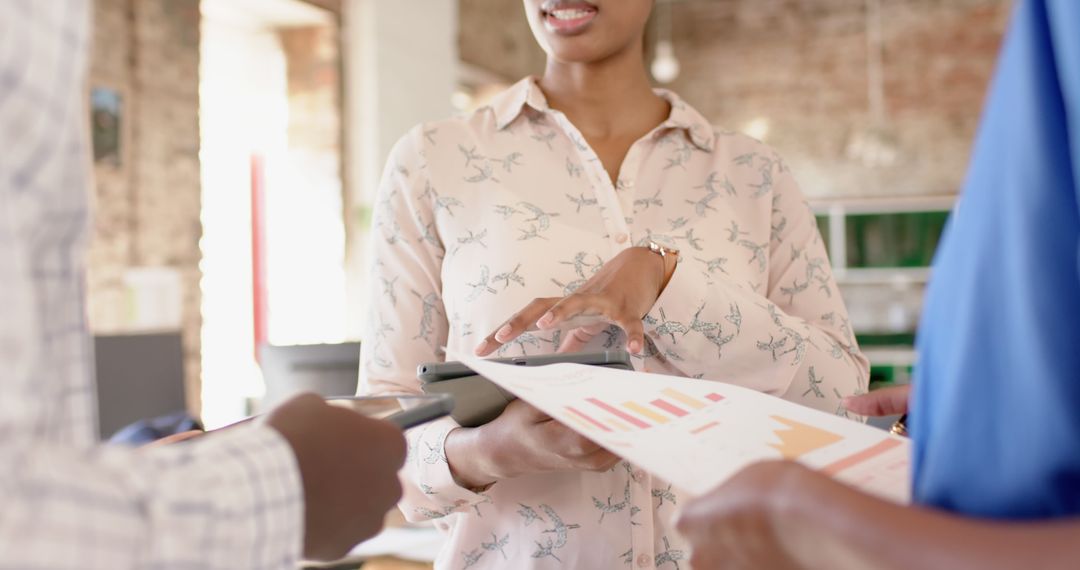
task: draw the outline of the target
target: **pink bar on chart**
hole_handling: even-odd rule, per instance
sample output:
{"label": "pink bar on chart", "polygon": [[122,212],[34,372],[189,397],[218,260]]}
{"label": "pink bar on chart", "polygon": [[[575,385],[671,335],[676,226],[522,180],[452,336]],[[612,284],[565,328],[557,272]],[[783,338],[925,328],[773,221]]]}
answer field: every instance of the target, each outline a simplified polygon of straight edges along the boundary
{"label": "pink bar on chart", "polygon": [[902,444],[901,441],[889,438],[882,441],[872,446],[826,466],[820,470],[825,474],[834,475],[861,463],[884,453]]}
{"label": "pink bar on chart", "polygon": [[682,417],[687,415],[686,411],[662,399],[652,400],[651,404],[669,413],[678,417]]}
{"label": "pink bar on chart", "polygon": [[631,415],[626,413],[595,398],[588,398],[587,401],[600,408],[639,428],[646,429],[650,427],[650,425]]}
{"label": "pink bar on chart", "polygon": [[611,428],[595,420],[589,416],[574,408],[569,406],[565,406],[567,410],[576,416],[581,418],[604,431],[611,432]]}
{"label": "pink bar on chart", "polygon": [[715,393],[711,393],[705,396],[705,397],[710,400],[714,402],[718,402],[724,400],[724,396]]}

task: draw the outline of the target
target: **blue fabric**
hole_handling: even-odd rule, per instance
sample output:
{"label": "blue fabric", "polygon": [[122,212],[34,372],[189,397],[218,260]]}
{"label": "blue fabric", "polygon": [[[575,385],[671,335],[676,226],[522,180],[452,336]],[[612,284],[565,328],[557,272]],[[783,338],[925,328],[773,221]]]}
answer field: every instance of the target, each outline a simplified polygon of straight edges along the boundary
{"label": "blue fabric", "polygon": [[1080,180],[1080,0],[1022,0],[1016,8],[991,90],[965,187],[936,258],[918,341],[919,361],[910,426],[915,445],[914,492],[917,502],[977,516],[1010,519],[1046,518],[1080,514]]}
{"label": "blue fabric", "polygon": [[193,430],[204,430],[202,423],[186,412],[181,411],[163,416],[138,421],[122,428],[108,439],[109,443],[114,444],[140,446],[171,435]]}

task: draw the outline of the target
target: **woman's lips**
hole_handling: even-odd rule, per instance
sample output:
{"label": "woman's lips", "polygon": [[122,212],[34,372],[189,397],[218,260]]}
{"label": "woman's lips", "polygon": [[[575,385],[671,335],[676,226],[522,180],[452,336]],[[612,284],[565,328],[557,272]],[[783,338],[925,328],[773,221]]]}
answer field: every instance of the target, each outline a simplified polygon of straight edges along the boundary
{"label": "woman's lips", "polygon": [[592,21],[598,12],[595,7],[585,3],[580,3],[559,5],[544,10],[544,20],[548,29],[553,32],[564,35],[571,35],[582,32]]}

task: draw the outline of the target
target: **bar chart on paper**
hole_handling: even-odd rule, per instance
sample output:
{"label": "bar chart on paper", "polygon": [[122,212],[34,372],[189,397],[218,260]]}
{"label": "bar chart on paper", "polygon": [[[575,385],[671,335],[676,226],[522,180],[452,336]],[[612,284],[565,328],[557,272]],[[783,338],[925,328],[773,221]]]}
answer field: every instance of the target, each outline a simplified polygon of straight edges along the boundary
{"label": "bar chart on paper", "polygon": [[811,409],[745,388],[716,382],[565,364],[531,368],[501,365],[469,358],[467,365],[562,422],[632,462],[692,494],[702,494],[753,462],[780,458],[798,461],[863,489],[900,502],[908,502],[909,444],[904,440],[862,424]]}
{"label": "bar chart on paper", "polygon": [[648,401],[638,401],[608,402],[596,397],[586,397],[584,406],[564,406],[565,411],[586,429],[598,429],[609,432],[624,432],[664,425],[687,416],[692,411],[703,409],[710,403],[722,401],[725,397],[712,391],[699,399],[672,388],[667,388],[661,391],[661,397]]}

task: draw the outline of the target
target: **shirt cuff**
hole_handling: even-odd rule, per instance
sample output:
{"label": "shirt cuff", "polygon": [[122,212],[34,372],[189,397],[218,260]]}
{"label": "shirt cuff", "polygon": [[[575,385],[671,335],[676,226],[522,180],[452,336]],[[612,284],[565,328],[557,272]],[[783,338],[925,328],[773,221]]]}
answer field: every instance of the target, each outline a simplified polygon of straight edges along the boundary
{"label": "shirt cuff", "polygon": [[[276,430],[264,425],[247,425],[185,443],[159,448],[147,453],[161,462],[160,495],[169,497],[168,501],[153,504],[161,511],[150,519],[164,526],[154,532],[153,559],[166,564],[197,559],[204,568],[295,568],[302,552],[304,533],[304,508],[302,484],[298,465],[291,447]],[[204,544],[203,552],[191,553],[192,544]]]}
{"label": "shirt cuff", "polygon": [[411,483],[406,489],[400,507],[410,521],[436,520],[458,512],[465,512],[475,505],[491,501],[484,493],[462,487],[453,477],[445,451],[445,441],[450,432],[459,426],[452,419],[446,418],[416,429],[416,434],[410,434],[410,455],[405,474]]}

